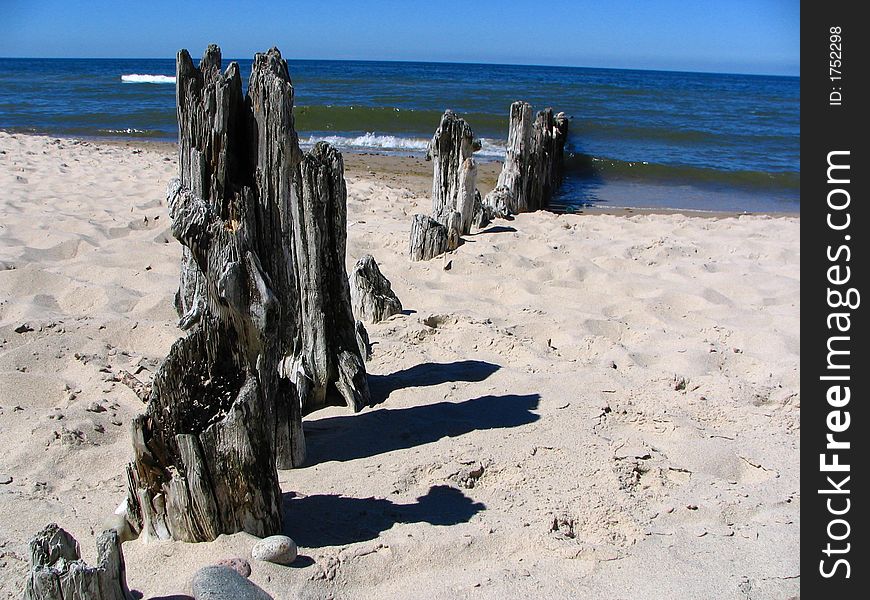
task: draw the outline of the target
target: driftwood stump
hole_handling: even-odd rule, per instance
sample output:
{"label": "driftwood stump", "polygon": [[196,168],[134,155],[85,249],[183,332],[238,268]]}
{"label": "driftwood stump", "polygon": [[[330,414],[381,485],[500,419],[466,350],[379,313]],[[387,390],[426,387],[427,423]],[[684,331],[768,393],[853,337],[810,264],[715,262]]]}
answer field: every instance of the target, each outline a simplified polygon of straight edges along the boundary
{"label": "driftwood stump", "polygon": [[562,183],[564,170],[564,146],[567,138],[568,126],[568,117],[563,113],[553,114],[552,108],[547,108],[537,113],[532,129],[532,148],[528,173],[528,210],[536,210],[548,207],[553,196]]}
{"label": "driftwood stump", "polygon": [[509,126],[505,160],[494,190],[487,195],[485,203],[494,208],[504,205],[510,213],[525,212],[528,208],[527,174],[529,158],[531,151],[532,108],[530,104],[519,101],[513,103],[510,108]]}
{"label": "driftwood stump", "polygon": [[355,316],[361,320],[371,323],[376,323],[402,311],[401,302],[392,290],[390,281],[382,274],[374,258],[370,255],[366,254],[357,261],[349,277],[350,289],[352,305]]}
{"label": "driftwood stump", "polygon": [[97,539],[97,566],[91,567],[81,560],[79,544],[69,533],[52,523],[43,528],[30,542],[31,568],[25,585],[24,600],[128,600],[132,598],[127,585],[124,559],[119,538],[114,530],[104,531]]}
{"label": "driftwood stump", "polygon": [[320,142],[303,158],[300,177],[296,180],[297,200],[293,205],[297,268],[299,274],[303,349],[301,368],[296,382],[301,391],[302,413],[306,414],[329,405],[347,405],[357,412],[369,403],[369,392],[364,362],[360,355],[351,303],[350,289],[345,266],[347,225],[344,169],[341,154],[325,142]]}
{"label": "driftwood stump", "polygon": [[495,217],[538,210],[549,206],[550,200],[562,182],[564,165],[564,148],[568,131],[568,118],[562,113],[554,114],[551,108],[538,112],[533,120],[531,105],[522,101],[511,104],[509,132],[505,160],[495,188],[485,197],[484,204],[487,212]]}
{"label": "driftwood stump", "polygon": [[[470,232],[475,217],[476,181],[477,167],[472,155],[481,146],[474,138],[472,130],[468,123],[448,109],[443,115],[436,131],[429,145],[426,158],[433,161],[432,212],[430,217],[415,214],[410,237],[410,255],[412,260],[426,260],[458,247],[461,242],[461,236]],[[446,230],[433,226],[433,222],[441,225]]]}
{"label": "driftwood stump", "polygon": [[449,232],[447,227],[429,216],[418,214],[414,214],[412,221],[409,246],[410,259],[414,261],[429,260],[450,250],[448,244]]}
{"label": "driftwood stump", "polygon": [[184,49],[177,56],[177,105],[179,128],[179,178],[170,184],[168,196],[173,235],[184,245],[180,283],[176,304],[187,336],[177,341],[155,376],[146,412],[133,420],[134,459],[128,466],[127,518],[133,531],[157,538],[199,542],[242,530],[262,537],[281,530],[280,493],[276,469],[297,466],[305,459],[301,416],[338,398],[356,410],[368,403],[368,387],[353,320],[344,265],[346,216],[343,171],[340,154],[324,145],[303,157],[293,125],[293,91],[287,67],[277,48],[255,56],[247,95],[243,97],[238,66],[233,62],[222,74],[220,49],[210,45],[197,69]]}
{"label": "driftwood stump", "polygon": [[468,123],[448,109],[443,115],[436,131],[428,147],[427,158],[433,161],[432,216],[447,226],[453,212],[460,213],[459,235],[465,234],[470,231],[475,190],[476,166],[472,155],[476,148],[472,130]]}

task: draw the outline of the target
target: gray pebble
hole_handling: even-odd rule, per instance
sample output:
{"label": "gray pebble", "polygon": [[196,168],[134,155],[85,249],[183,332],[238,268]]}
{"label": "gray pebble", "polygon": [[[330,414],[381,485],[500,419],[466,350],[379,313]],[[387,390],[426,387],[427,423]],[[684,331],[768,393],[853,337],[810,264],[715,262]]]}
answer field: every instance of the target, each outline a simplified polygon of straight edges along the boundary
{"label": "gray pebble", "polygon": [[232,569],[224,566],[206,566],[197,571],[192,582],[192,593],[195,600],[273,600],[271,596],[259,587]]}
{"label": "gray pebble", "polygon": [[276,535],[261,539],[253,546],[251,554],[253,559],[285,565],[289,565],[295,561],[298,552],[296,544],[291,538],[281,535]]}

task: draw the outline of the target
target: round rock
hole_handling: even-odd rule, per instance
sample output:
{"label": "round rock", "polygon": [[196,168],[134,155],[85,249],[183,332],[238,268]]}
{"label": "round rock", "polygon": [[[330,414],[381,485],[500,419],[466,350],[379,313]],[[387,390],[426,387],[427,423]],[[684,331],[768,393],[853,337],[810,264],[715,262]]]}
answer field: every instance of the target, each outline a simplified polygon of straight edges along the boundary
{"label": "round rock", "polygon": [[201,568],[194,576],[192,584],[192,592],[194,600],[272,600],[272,596],[231,568],[216,565]]}
{"label": "round rock", "polygon": [[249,577],[251,573],[251,565],[247,560],[237,557],[232,557],[219,560],[214,564],[232,569],[244,577]]}
{"label": "round rock", "polygon": [[291,538],[281,535],[276,535],[261,539],[253,546],[251,554],[253,559],[285,565],[288,565],[295,561],[298,552],[296,544]]}

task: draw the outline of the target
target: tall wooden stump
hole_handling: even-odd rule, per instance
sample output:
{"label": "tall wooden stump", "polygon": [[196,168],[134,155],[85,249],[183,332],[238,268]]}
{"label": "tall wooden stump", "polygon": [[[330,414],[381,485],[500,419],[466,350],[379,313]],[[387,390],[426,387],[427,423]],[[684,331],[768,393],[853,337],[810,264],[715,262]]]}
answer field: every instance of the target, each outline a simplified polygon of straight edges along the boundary
{"label": "tall wooden stump", "polygon": [[[475,216],[476,181],[477,167],[472,155],[479,147],[467,122],[451,111],[446,110],[428,147],[427,158],[433,160],[432,213],[428,219],[423,215],[415,215],[412,225],[409,252],[412,260],[427,260],[444,252],[455,249],[461,241],[460,236],[469,233]],[[430,221],[440,224],[446,231],[434,226]]]}
{"label": "tall wooden stump", "polygon": [[528,182],[527,210],[532,211],[548,207],[551,199],[561,185],[564,169],[564,146],[567,136],[568,118],[562,113],[555,115],[550,107],[537,113],[532,129],[532,141],[527,174]]}
{"label": "tall wooden stump", "polygon": [[460,214],[460,235],[468,233],[470,229],[473,209],[476,173],[476,166],[472,156],[475,149],[473,132],[467,122],[448,109],[443,115],[439,125],[430,143],[427,156],[433,161],[432,212],[433,217],[445,224],[454,211]]}
{"label": "tall wooden stump", "polygon": [[552,109],[546,108],[533,118],[532,106],[519,100],[511,105],[507,147],[505,160],[495,188],[485,197],[484,204],[490,213],[496,215],[534,211],[548,207],[552,197],[562,183],[564,167],[564,148],[568,131],[568,118],[562,112],[554,115]]}
{"label": "tall wooden stump", "polygon": [[329,405],[347,405],[357,412],[369,403],[369,392],[364,362],[360,355],[350,297],[350,289],[345,267],[347,218],[346,213],[346,190],[342,155],[327,143],[319,142],[303,158],[300,177],[296,180],[297,201],[293,205],[297,267],[300,279],[301,315],[303,326],[303,368],[296,383],[302,391],[302,413],[306,414]]}
{"label": "tall wooden stump", "polygon": [[[496,187],[488,196],[498,194],[502,194],[506,202],[502,201],[513,214],[527,211],[529,206],[527,179],[529,157],[531,153],[532,123],[532,106],[528,103],[519,101],[513,103],[510,108],[509,128],[505,159],[502,171],[499,175]],[[486,202],[491,205],[495,202]]]}
{"label": "tall wooden stump", "polygon": [[184,49],[177,56],[177,105],[179,128],[179,178],[170,184],[168,196],[173,235],[183,244],[182,271],[176,302],[187,337],[178,340],[157,372],[146,411],[133,421],[134,460],[128,465],[127,518],[133,530],[149,536],[190,541],[208,541],[223,533],[245,531],[263,537],[281,529],[280,494],[276,469],[300,465],[304,459],[301,413],[327,405],[330,388],[356,411],[368,403],[368,386],[354,327],[344,266],[346,216],[343,171],[340,154],[327,147],[317,147],[308,157],[301,154],[293,124],[293,91],[286,63],[276,48],[255,56],[247,95],[243,97],[238,67],[234,62],[221,74],[220,49],[210,45],[197,69]]}

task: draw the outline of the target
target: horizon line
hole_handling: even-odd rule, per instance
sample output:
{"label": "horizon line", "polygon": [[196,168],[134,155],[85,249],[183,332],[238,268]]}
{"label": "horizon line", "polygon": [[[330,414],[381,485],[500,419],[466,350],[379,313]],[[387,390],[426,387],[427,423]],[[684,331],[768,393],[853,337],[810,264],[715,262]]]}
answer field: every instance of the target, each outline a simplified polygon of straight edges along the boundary
{"label": "horizon line", "polygon": [[[560,68],[569,69],[597,69],[604,70],[679,73],[706,75],[733,75],[767,77],[776,77],[800,79],[800,68],[797,74],[767,73],[763,72],[750,73],[735,71],[697,71],[673,68],[610,67],[581,65],[565,65],[530,63],[479,62],[467,61],[424,60],[392,59],[288,58],[282,55],[287,62],[370,62],[464,65],[520,67]],[[157,57],[40,57],[14,56],[0,56],[0,60],[153,60],[176,60],[165,56]],[[222,58],[222,61],[234,62],[244,60],[253,60],[253,58]]]}

